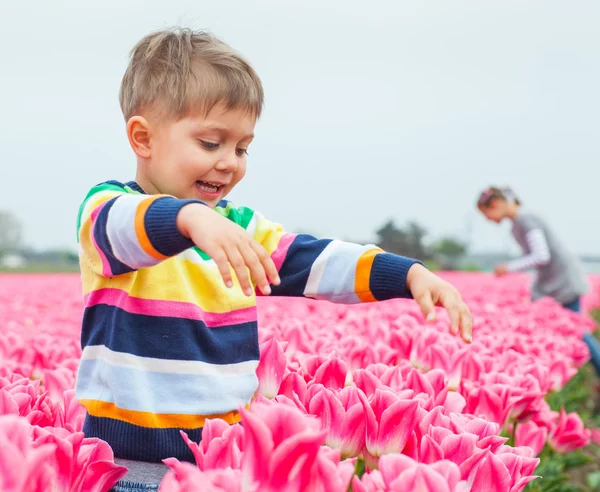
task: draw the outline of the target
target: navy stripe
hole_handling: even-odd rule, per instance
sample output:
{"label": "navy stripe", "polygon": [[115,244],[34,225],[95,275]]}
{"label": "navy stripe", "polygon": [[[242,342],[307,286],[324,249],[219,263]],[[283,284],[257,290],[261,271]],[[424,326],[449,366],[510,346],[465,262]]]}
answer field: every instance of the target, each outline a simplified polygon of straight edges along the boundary
{"label": "navy stripe", "polygon": [[100,212],[97,216],[93,226],[93,232],[95,240],[98,246],[103,252],[107,259],[113,275],[117,275],[134,271],[134,269],[118,260],[114,254],[107,233],[107,226],[109,211],[119,197],[116,197],[108,201],[107,201]]}
{"label": "navy stripe", "polygon": [[372,266],[369,285],[369,289],[376,300],[381,301],[396,298],[410,298],[412,295],[405,285],[409,268],[416,263],[421,263],[416,260],[388,253],[380,253],[375,256]]}
{"label": "navy stripe", "polygon": [[199,200],[181,200],[171,197],[163,197],[155,200],[148,208],[144,217],[144,225],[149,240],[152,246],[161,254],[168,257],[174,256],[194,246],[194,244],[192,240],[183,236],[177,226],[177,216],[180,210],[185,206],[192,203],[206,204]]}
{"label": "navy stripe", "polygon": [[114,351],[129,353],[138,356],[174,360],[185,360],[202,361],[215,364],[231,364],[251,360],[259,360],[258,330],[256,321],[221,327],[209,328],[202,321],[179,318],[152,316],[130,313],[117,307],[101,304],[86,308],[84,312],[82,334],[82,346],[93,345],[104,345]]}
{"label": "navy stripe", "polygon": [[272,286],[272,296],[302,297],[314,262],[332,240],[330,239],[317,239],[310,235],[302,234],[297,236],[289,248],[285,259],[280,269],[279,274],[281,281],[280,286]]}
{"label": "navy stripe", "polygon": [[[87,414],[83,427],[84,437],[95,437],[103,440],[110,444],[116,458],[152,462],[160,462],[164,459],[174,457],[181,461],[185,461],[195,463],[194,456],[180,434],[180,429],[174,428],[161,429],[142,427],[119,420],[101,417],[95,417]],[[202,434],[202,428],[183,429],[193,442],[200,442]]]}
{"label": "navy stripe", "polygon": [[126,183],[125,182],[125,186],[129,186],[132,189],[136,191],[141,194],[147,194],[136,181],[130,181]]}

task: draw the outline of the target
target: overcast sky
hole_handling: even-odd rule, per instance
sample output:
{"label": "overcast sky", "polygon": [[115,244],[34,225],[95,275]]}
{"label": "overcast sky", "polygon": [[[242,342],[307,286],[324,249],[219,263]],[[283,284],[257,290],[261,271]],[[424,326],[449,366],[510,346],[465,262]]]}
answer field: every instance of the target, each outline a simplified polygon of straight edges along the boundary
{"label": "overcast sky", "polygon": [[234,202],[256,208],[291,231],[306,230],[322,236],[370,240],[376,227],[390,217],[400,223],[415,218],[437,235],[450,234],[472,241],[474,250],[505,249],[512,244],[507,227],[495,227],[478,217],[473,203],[480,189],[489,184],[511,184],[525,203],[543,214],[577,253],[600,253],[599,199],[600,29],[600,3],[595,0],[408,1],[378,0],[220,0],[216,1],[150,0],[93,1],[0,0],[0,209],[12,208],[25,225],[26,241],[38,247],[75,247],[75,218],[79,204],[92,184],[109,179],[126,180],[134,177],[135,161],[127,142],[118,102],[118,90],[129,52],[137,40],[151,30],[176,24],[209,30],[243,53],[258,70],[266,89],[266,107],[250,151],[247,177],[230,196]]}

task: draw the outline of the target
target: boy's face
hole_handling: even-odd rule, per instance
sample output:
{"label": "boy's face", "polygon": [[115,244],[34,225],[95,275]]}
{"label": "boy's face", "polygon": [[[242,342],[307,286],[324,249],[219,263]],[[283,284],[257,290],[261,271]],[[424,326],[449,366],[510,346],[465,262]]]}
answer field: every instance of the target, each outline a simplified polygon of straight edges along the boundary
{"label": "boy's face", "polygon": [[246,151],[253,138],[256,118],[243,109],[234,109],[228,110],[224,104],[216,104],[206,116],[201,114],[189,116],[176,121],[163,122],[154,120],[148,123],[148,157],[138,161],[137,182],[149,193],[166,194],[185,199],[198,199],[213,207],[230,192],[237,183],[244,177],[246,170]]}

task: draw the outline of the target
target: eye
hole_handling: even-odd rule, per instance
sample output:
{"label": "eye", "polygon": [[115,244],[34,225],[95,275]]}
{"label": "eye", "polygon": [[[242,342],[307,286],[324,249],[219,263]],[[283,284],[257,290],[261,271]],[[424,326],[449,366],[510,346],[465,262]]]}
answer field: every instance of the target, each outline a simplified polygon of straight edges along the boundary
{"label": "eye", "polygon": [[237,150],[236,148],[236,154],[241,157],[241,156],[246,155],[248,155],[248,153],[247,149],[238,148]]}
{"label": "eye", "polygon": [[199,140],[202,146],[207,150],[215,150],[219,148],[220,144],[206,141],[202,140]]}

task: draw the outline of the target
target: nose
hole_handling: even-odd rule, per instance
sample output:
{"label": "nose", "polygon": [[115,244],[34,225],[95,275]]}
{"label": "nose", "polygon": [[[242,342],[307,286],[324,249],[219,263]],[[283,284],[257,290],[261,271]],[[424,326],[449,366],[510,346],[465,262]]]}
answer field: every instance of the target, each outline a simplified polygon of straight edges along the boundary
{"label": "nose", "polygon": [[229,151],[221,156],[215,168],[220,171],[227,172],[236,172],[238,165],[238,157],[236,153],[235,148],[233,151]]}

